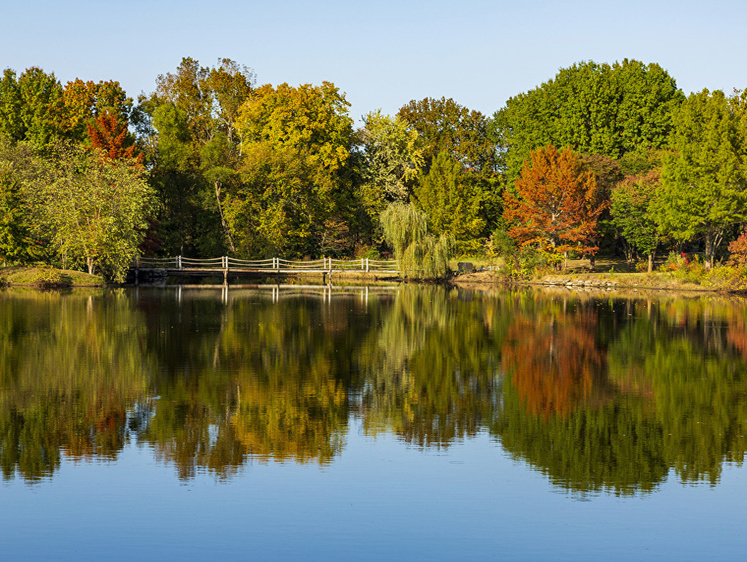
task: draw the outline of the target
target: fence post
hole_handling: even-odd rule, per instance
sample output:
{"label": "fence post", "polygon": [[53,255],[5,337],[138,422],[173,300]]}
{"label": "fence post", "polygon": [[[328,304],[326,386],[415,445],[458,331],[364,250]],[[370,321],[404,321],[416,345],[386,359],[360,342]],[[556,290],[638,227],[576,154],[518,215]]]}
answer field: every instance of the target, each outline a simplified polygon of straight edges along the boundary
{"label": "fence post", "polygon": [[182,268],[182,258],[180,255],[176,258],[177,267],[180,271]]}
{"label": "fence post", "polygon": [[365,269],[367,274],[369,271],[369,258],[365,258],[366,265]]}
{"label": "fence post", "polygon": [[227,255],[222,257],[223,271],[223,282],[224,286],[227,286],[228,280],[228,259]]}
{"label": "fence post", "polygon": [[364,258],[361,258],[361,269],[363,270],[365,269],[364,264]]}
{"label": "fence post", "polygon": [[139,257],[137,254],[135,257],[135,277],[134,282],[136,286],[139,284]]}

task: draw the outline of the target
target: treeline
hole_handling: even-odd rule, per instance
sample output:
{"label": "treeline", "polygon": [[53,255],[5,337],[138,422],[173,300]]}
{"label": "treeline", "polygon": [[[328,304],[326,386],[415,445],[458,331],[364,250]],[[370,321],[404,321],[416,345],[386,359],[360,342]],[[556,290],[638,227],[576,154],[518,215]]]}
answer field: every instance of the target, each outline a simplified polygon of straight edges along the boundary
{"label": "treeline", "polygon": [[257,86],[253,71],[226,58],[212,68],[186,57],[175,71],[157,77],[155,92],[133,101],[115,81],[94,83],[76,80],[63,85],[52,74],[33,67],[19,75],[7,69],[0,83],[0,258],[6,263],[44,261],[67,266],[84,265],[115,280],[134,255],[237,256],[241,257],[370,256],[397,249],[397,259],[431,260],[433,272],[448,252],[501,254],[517,263],[531,255],[552,261],[570,252],[594,257],[599,251],[646,258],[667,247],[703,250],[708,266],[721,257],[747,217],[744,169],[747,146],[745,96],[705,91],[685,97],[672,77],[658,65],[626,60],[612,65],[583,62],[562,70],[551,80],[510,100],[490,118],[446,98],[410,101],[393,116],[371,111],[356,130],[345,96],[333,84]]}

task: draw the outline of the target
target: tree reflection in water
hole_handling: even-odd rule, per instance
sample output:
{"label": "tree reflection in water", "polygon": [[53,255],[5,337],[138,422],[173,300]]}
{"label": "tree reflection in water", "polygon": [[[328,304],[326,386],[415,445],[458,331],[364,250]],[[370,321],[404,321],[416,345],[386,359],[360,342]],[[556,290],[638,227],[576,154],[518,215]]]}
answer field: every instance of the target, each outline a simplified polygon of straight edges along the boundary
{"label": "tree reflection in water", "polygon": [[130,441],[150,446],[159,460],[174,465],[180,478],[190,478],[202,470],[227,479],[251,462],[330,463],[344,451],[350,420],[356,417],[367,434],[387,433],[418,447],[444,447],[488,430],[508,453],[547,475],[555,485],[575,493],[650,493],[673,471],[683,482],[718,482],[724,462],[743,462],[747,405],[745,307],[743,301],[714,298],[595,298],[583,294],[500,290],[483,294],[429,287],[403,287],[395,292],[363,299],[356,296],[270,298],[255,292],[231,291],[227,304],[208,291],[196,291],[180,301],[167,291],[70,294],[5,292],[0,302],[0,464],[5,478],[21,477],[31,482],[52,474],[63,458],[113,460]]}

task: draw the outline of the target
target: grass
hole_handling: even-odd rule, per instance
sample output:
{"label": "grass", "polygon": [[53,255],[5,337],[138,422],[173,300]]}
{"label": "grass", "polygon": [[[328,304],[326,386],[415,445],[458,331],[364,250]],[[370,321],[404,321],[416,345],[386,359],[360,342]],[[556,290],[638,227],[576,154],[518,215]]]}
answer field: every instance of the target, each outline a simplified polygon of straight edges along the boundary
{"label": "grass", "polygon": [[[545,270],[536,273],[530,282],[562,284],[569,282],[587,281],[591,284],[610,284],[620,288],[651,289],[660,289],[678,291],[738,291],[743,292],[747,290],[747,278],[742,270],[736,268],[719,266],[707,271],[701,266],[693,266],[675,271],[658,269],[665,261],[657,262],[652,273],[636,271],[635,264],[628,263],[624,259],[610,258],[598,258],[592,271],[588,259],[569,260],[563,270]],[[500,273],[479,272],[472,275],[462,276],[465,283],[491,283],[500,278]],[[465,261],[472,262],[477,270],[483,267],[497,264],[485,258],[462,256],[451,265],[453,271],[457,270],[457,262]]]}
{"label": "grass", "polygon": [[104,285],[102,277],[78,271],[56,269],[48,266],[9,266],[0,268],[0,285],[21,286],[33,286],[49,288],[95,286]]}

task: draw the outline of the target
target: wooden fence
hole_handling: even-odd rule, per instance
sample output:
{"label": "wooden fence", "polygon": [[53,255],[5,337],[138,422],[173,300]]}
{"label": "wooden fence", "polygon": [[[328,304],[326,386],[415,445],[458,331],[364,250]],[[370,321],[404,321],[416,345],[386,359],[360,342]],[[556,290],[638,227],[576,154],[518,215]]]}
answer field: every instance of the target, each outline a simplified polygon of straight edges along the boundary
{"label": "wooden fence", "polygon": [[318,273],[330,276],[334,273],[362,273],[378,275],[399,275],[395,260],[374,260],[367,258],[352,260],[343,260],[328,258],[307,261],[297,260],[287,260],[280,258],[270,258],[262,260],[245,260],[226,256],[215,258],[200,259],[177,256],[165,258],[148,258],[136,257],[132,265],[137,280],[140,271],[155,270],[184,274],[198,274],[223,273],[225,283],[230,273],[252,273],[276,275],[291,274]]}

